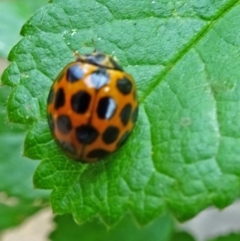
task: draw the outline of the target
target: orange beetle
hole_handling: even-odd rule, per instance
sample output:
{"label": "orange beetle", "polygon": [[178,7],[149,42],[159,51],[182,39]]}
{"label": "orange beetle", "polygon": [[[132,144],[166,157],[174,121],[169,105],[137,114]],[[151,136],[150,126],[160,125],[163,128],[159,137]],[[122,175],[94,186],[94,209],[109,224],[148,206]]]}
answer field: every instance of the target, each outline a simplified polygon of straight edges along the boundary
{"label": "orange beetle", "polygon": [[122,67],[110,56],[95,50],[93,53],[84,55],[77,55],[76,61],[69,64],[63,69],[54,82],[49,93],[47,103],[47,114],[49,126],[54,138],[65,153],[75,160],[88,163],[95,162],[118,149],[126,140],[131,132],[137,119],[138,113],[138,105],[135,82],[129,74],[123,71]]}

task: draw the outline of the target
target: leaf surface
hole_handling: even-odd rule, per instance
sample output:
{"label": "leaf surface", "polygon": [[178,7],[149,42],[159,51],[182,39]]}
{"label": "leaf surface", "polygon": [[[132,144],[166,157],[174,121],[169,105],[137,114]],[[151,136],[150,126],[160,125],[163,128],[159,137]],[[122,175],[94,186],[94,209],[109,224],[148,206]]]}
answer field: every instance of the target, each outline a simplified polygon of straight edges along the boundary
{"label": "leaf surface", "polygon": [[[173,1],[145,1],[113,0],[83,1],[71,0],[67,2],[62,0],[54,0],[30,19],[23,27],[21,33],[24,37],[11,51],[9,59],[12,63],[4,73],[2,82],[13,87],[7,106],[9,119],[14,122],[31,125],[25,141],[24,154],[31,158],[43,160],[35,173],[34,181],[37,188],[52,189],[51,202],[55,213],[72,213],[79,223],[99,215],[106,224],[113,225],[128,209],[141,224],[149,222],[167,210],[174,214],[180,220],[188,219],[207,207],[213,205],[222,208],[234,201],[240,195],[240,82],[240,40],[239,36],[240,28],[240,1],[232,0],[210,1]],[[73,59],[73,52],[77,50],[81,53],[90,53],[94,48],[92,38],[97,48],[107,53],[116,56],[126,71],[133,75],[137,84],[140,107],[138,122],[127,143],[118,151],[101,162],[91,165],[84,165],[72,162],[59,149],[50,135],[46,119],[46,100],[52,82],[64,66]]]}

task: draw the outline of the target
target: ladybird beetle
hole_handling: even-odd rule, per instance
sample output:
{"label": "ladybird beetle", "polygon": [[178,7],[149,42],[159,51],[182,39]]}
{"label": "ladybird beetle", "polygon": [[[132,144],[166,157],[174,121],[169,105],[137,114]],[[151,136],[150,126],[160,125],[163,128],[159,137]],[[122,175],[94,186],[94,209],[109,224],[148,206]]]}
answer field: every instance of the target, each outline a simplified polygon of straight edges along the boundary
{"label": "ladybird beetle", "polygon": [[118,149],[126,140],[133,128],[138,116],[138,105],[135,82],[131,76],[123,70],[121,66],[109,55],[96,51],[92,53],[84,55],[77,55],[76,60],[65,67],[54,81],[49,93],[47,103],[47,114],[49,126],[53,136],[56,141],[66,154],[75,160],[88,163],[95,162]]}

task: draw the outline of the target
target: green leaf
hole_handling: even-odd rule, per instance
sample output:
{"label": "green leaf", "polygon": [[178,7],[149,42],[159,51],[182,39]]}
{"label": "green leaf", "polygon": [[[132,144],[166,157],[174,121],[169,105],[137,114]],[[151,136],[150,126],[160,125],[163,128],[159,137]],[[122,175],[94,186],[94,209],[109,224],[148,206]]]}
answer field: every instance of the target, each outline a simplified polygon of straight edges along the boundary
{"label": "green leaf", "polygon": [[[239,34],[240,28],[240,5],[238,0],[204,1],[188,0],[151,1],[111,0],[86,1],[68,0],[54,0],[30,19],[21,30],[23,38],[10,52],[9,59],[12,63],[5,71],[2,78],[3,84],[13,86],[7,107],[9,119],[14,122],[31,124],[25,143],[24,153],[29,157],[43,160],[36,172],[34,178],[35,187],[53,190],[50,200],[55,213],[72,213],[77,221],[82,222],[99,215],[108,226],[116,222],[128,211],[142,224],[149,222],[168,210],[182,221],[192,217],[207,207],[212,205],[222,208],[233,202],[240,194],[240,90],[239,86],[240,46]],[[133,75],[137,83],[140,106],[139,119],[131,137],[121,149],[101,162],[91,165],[84,165],[73,162],[61,152],[50,135],[46,119],[46,99],[52,82],[64,66],[73,59],[73,52],[77,50],[81,53],[87,53],[94,49],[92,38],[98,49],[116,56],[124,68]]]}
{"label": "green leaf", "polygon": [[214,239],[208,240],[211,241],[239,241],[240,239],[240,234],[230,234],[228,235]]}
{"label": "green leaf", "polygon": [[[14,132],[18,132],[22,133],[24,130],[24,126],[10,123],[11,122],[8,122],[6,114],[7,98],[10,92],[10,88],[9,88],[5,86],[4,87],[0,87],[0,118],[1,116],[0,123],[0,135],[2,135],[9,132],[10,131]],[[13,129],[14,127],[14,131]]]}
{"label": "green leaf", "polygon": [[82,240],[87,241],[93,241],[97,240],[102,241],[119,241],[123,240],[128,241],[143,241],[147,240],[156,241],[168,241],[173,231],[173,222],[170,217],[165,215],[144,228],[138,227],[133,222],[131,218],[126,218],[123,220],[112,229],[108,230],[103,225],[96,221],[79,226],[74,222],[71,216],[63,216],[58,216],[54,219],[57,226],[56,230],[50,234],[50,241],[63,241],[67,240],[76,241]]}
{"label": "green leaf", "polygon": [[33,1],[25,0],[6,1],[2,0],[4,1],[0,1],[0,7],[1,11],[0,20],[0,57],[6,57],[8,54],[12,46],[17,43],[17,42],[20,38],[19,34],[21,27],[23,24],[32,14],[35,11],[47,1],[45,0],[37,0]]}
{"label": "green leaf", "polygon": [[9,124],[5,115],[4,107],[6,100],[5,98],[10,91],[6,88],[0,88],[0,144],[0,175],[1,179],[0,186],[0,192],[5,192],[8,196],[12,196],[23,199],[32,200],[32,201],[38,198],[48,198],[48,192],[41,190],[33,190],[32,176],[38,164],[28,159],[21,156],[22,152],[22,147],[24,139],[25,134],[24,129],[19,126]]}

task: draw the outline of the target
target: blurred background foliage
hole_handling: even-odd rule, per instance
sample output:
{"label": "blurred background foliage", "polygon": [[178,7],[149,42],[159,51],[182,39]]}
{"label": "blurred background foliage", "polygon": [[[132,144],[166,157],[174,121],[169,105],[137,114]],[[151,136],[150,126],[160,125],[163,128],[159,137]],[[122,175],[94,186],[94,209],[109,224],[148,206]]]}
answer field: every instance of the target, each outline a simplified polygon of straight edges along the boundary
{"label": "blurred background foliage", "polygon": [[6,58],[10,50],[17,42],[21,38],[19,34],[20,30],[22,26],[34,13],[37,10],[42,6],[46,5],[47,1],[45,0],[36,0],[32,1],[28,0],[1,0],[0,3],[0,58]]}

